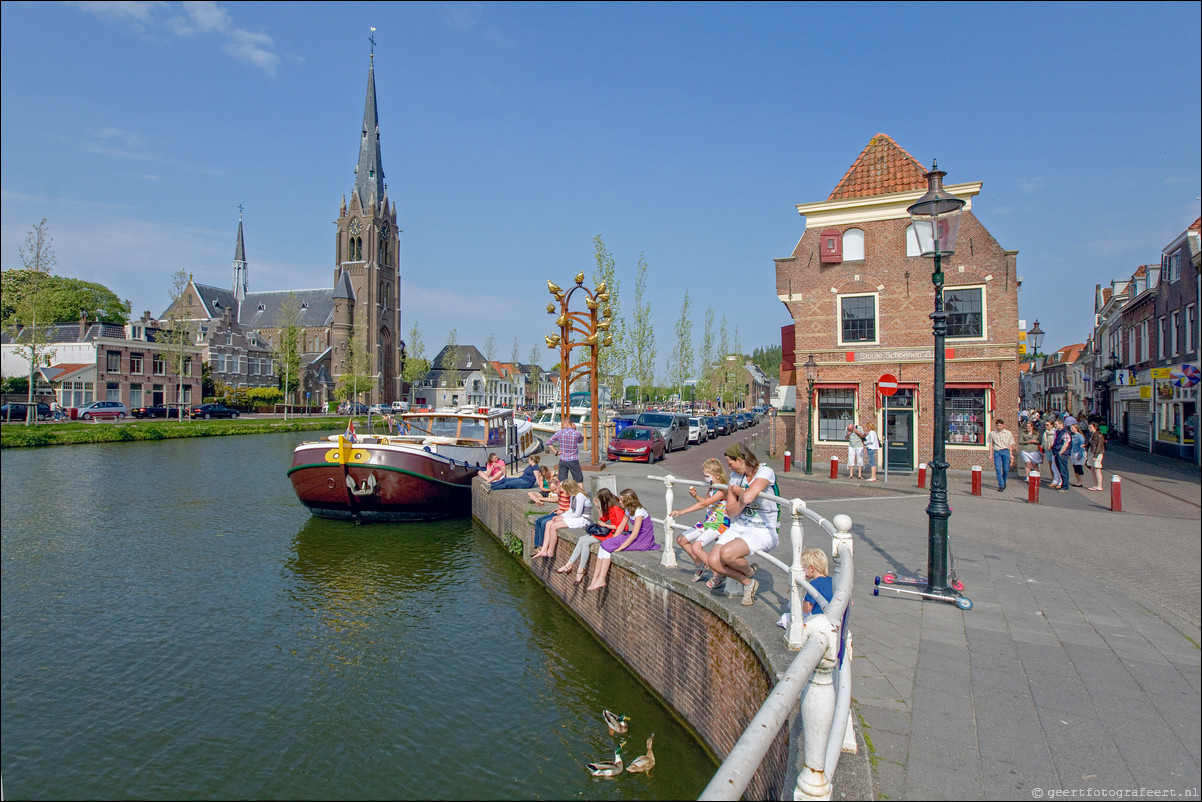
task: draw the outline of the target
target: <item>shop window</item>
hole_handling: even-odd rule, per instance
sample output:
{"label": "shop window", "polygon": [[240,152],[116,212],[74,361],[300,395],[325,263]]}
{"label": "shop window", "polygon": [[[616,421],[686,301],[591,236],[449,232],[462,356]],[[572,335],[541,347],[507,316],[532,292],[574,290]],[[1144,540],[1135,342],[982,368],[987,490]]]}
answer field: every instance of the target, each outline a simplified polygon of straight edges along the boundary
{"label": "shop window", "polygon": [[971,288],[944,289],[944,306],[948,315],[948,319],[947,338],[981,338],[985,337],[984,324],[984,288],[973,287]]}
{"label": "shop window", "polygon": [[113,382],[106,382],[106,395],[105,400],[113,402],[120,402],[120,387],[119,383]]}
{"label": "shop window", "polygon": [[873,294],[858,296],[843,296],[839,297],[840,317],[840,343],[877,343],[877,296]]}
{"label": "shop window", "polygon": [[845,441],[847,426],[855,421],[855,389],[827,389],[817,388],[818,441]]}
{"label": "shop window", "polygon": [[947,431],[945,441],[949,445],[974,445],[981,446],[985,444],[986,414],[986,389],[945,389],[945,407]]}
{"label": "shop window", "polygon": [[135,408],[143,406],[143,393],[141,384],[130,384],[130,407]]}

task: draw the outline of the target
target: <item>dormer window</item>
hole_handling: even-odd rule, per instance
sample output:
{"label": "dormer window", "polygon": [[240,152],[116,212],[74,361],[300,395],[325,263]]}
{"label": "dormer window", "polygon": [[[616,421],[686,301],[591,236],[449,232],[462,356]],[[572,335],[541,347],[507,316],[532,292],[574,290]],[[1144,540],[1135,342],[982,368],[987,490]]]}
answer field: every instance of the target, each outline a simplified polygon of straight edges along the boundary
{"label": "dormer window", "polygon": [[265,309],[265,304],[261,302],[258,305],[258,311],[264,311]]}

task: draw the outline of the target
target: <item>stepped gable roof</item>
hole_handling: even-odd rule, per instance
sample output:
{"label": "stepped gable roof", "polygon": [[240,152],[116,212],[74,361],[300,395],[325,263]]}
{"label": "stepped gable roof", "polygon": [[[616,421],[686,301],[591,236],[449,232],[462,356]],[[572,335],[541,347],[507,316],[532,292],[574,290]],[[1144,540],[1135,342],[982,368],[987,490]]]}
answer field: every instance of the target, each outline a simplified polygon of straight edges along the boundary
{"label": "stepped gable roof", "polygon": [[241,325],[258,330],[278,327],[282,307],[290,294],[294,295],[299,307],[298,325],[303,328],[308,327],[326,327],[332,322],[334,293],[331,289],[312,289],[308,290],[263,292],[248,293],[246,299],[241,306],[239,321]]}
{"label": "stepped gable roof", "polygon": [[869,142],[829,196],[827,201],[888,194],[926,188],[927,182],[923,175],[928,171],[917,160],[885,134],[879,132]]}

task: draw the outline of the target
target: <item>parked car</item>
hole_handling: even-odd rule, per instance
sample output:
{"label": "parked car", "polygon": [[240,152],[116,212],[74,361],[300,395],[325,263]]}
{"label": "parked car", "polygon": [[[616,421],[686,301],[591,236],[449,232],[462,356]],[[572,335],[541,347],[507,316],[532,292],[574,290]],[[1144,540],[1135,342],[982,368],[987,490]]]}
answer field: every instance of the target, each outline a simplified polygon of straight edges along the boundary
{"label": "parked car", "polygon": [[364,415],[368,414],[369,408],[367,405],[359,402],[344,402],[339,408],[339,414],[360,415]]}
{"label": "parked car", "polygon": [[727,435],[733,433],[732,422],[729,416],[725,415],[715,415],[712,419],[714,428],[717,433],[721,435]]}
{"label": "parked car", "polygon": [[391,414],[393,410],[390,404],[379,403],[371,406],[369,409],[370,413],[374,415],[380,415]]}
{"label": "parked car", "polygon": [[78,409],[78,419],[87,420],[104,417],[115,417],[119,420],[129,415],[129,410],[123,403],[115,401],[95,401]]}
{"label": "parked car", "polygon": [[169,409],[164,405],[160,404],[158,405],[144,406],[131,409],[131,416],[141,419],[146,418],[166,418],[169,414]]}
{"label": "parked car", "polygon": [[649,464],[664,457],[667,451],[667,444],[659,430],[648,426],[633,425],[625,427],[608,443],[607,458],[613,461],[644,461]]}
{"label": "parked car", "polygon": [[218,403],[209,403],[200,405],[191,409],[189,413],[191,417],[196,418],[208,419],[213,418],[238,418],[241,413],[237,410]]}
{"label": "parked car", "polygon": [[410,409],[410,404],[406,401],[393,401],[391,404],[392,411],[396,413],[407,413]]}
{"label": "parked car", "polygon": [[708,423],[708,419],[701,417],[689,417],[689,435],[688,442],[691,444],[700,444],[708,441],[710,434]]}
{"label": "parked car", "polygon": [[687,416],[668,412],[645,412],[637,418],[637,426],[650,426],[659,430],[667,445],[667,451],[687,448],[689,433],[689,421]]}
{"label": "parked car", "polygon": [[[27,417],[27,413],[29,406],[27,403],[21,403],[15,402],[1,405],[0,408],[0,420],[9,421],[25,421]],[[51,418],[52,414],[49,405],[44,403],[36,403],[36,420],[47,420]]]}

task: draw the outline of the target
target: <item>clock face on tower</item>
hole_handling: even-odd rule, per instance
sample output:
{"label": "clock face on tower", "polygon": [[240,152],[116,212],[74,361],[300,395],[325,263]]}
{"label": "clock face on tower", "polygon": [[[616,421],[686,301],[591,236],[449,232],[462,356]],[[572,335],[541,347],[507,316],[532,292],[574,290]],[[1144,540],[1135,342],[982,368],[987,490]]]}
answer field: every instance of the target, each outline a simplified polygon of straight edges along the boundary
{"label": "clock face on tower", "polygon": [[381,237],[387,239],[390,235],[390,226],[386,221],[381,228]]}
{"label": "clock face on tower", "polygon": [[351,234],[356,235],[360,234],[362,230],[362,226],[358,220],[353,220],[350,224],[348,229]]}

